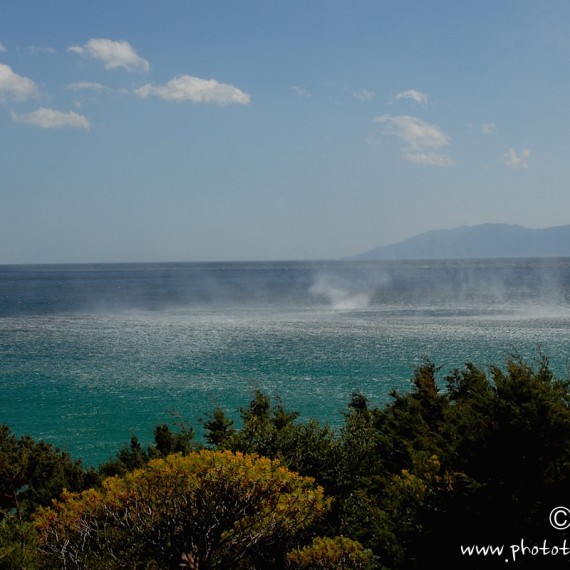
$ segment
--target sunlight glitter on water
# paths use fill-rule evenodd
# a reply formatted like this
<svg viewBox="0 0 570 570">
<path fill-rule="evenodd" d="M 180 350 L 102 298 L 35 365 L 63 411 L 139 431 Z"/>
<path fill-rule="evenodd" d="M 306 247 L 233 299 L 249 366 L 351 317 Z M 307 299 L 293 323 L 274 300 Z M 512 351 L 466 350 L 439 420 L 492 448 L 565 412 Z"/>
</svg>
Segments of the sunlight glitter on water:
<svg viewBox="0 0 570 570">
<path fill-rule="evenodd" d="M 281 397 L 288 408 L 301 411 L 303 418 L 314 417 L 338 425 L 352 391 L 361 390 L 379 405 L 388 400 L 391 390 L 408 391 L 414 367 L 428 357 L 443 368 L 442 374 L 471 360 L 482 367 L 502 362 L 514 351 L 531 358 L 540 346 L 559 375 L 565 375 L 570 326 L 570 309 L 562 294 L 534 296 L 529 304 L 527 289 L 520 295 L 474 293 L 448 296 L 437 287 L 429 289 L 422 273 L 421 288 L 405 287 L 386 291 L 381 288 L 394 283 L 395 278 L 379 280 L 377 293 L 370 293 L 376 272 L 368 272 L 348 287 L 350 272 L 343 264 L 341 277 L 329 276 L 335 266 L 331 264 L 318 292 L 310 292 L 311 284 L 320 282 L 309 275 L 292 278 L 290 268 L 284 274 L 292 283 L 284 285 L 281 276 L 267 278 L 278 289 L 272 298 L 265 282 L 259 302 L 249 290 L 239 285 L 239 298 L 232 301 L 228 284 L 217 286 L 226 296 L 218 303 L 176 303 L 169 299 L 155 299 L 147 309 L 132 303 L 117 306 L 112 297 L 93 311 L 93 303 L 82 305 L 85 293 L 78 294 L 75 309 L 6 314 L 0 318 L 1 391 L 0 421 L 8 424 L 18 433 L 29 433 L 56 443 L 94 463 L 110 457 L 135 432 L 143 441 L 149 439 L 156 423 L 171 422 L 174 409 L 199 429 L 198 420 L 218 404 L 236 417 L 237 407 L 246 405 L 256 388 Z M 346 296 L 335 301 L 324 295 L 323 284 L 346 287 Z M 231 282 L 250 277 L 232 266 Z M 367 301 L 350 306 L 341 302 L 366 294 Z M 154 299 L 150 293 L 138 293 L 133 299 Z M 263 267 L 255 266 L 255 279 L 262 279 Z M 180 299 L 182 284 L 176 283 L 176 299 Z M 206 298 L 204 287 L 198 293 Z M 269 266 L 274 273 L 278 264 Z"/>
</svg>

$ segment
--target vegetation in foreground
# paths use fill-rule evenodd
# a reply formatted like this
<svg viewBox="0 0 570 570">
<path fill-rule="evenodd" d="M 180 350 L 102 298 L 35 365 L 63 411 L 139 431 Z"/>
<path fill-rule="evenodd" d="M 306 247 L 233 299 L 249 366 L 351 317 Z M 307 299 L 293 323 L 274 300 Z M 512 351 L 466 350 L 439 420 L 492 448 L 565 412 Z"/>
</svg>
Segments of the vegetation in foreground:
<svg viewBox="0 0 570 570">
<path fill-rule="evenodd" d="M 175 430 L 163 425 L 155 427 L 154 443 L 145 447 L 134 436 L 115 458 L 93 470 L 49 444 L 14 435 L 7 426 L 0 426 L 0 568 L 163 569 L 185 567 L 205 569 L 414 569 L 428 566 L 472 568 L 503 567 L 511 544 L 562 546 L 570 537 L 567 530 L 554 530 L 548 520 L 550 511 L 559 505 L 570 506 L 570 382 L 554 377 L 547 359 L 541 355 L 531 364 L 517 357 L 485 371 L 471 363 L 442 377 L 441 370 L 429 361 L 416 369 L 409 394 L 393 393 L 391 402 L 381 407 L 373 406 L 364 394 L 352 394 L 340 430 L 314 420 L 302 421 L 279 401 L 257 391 L 247 407 L 240 409 L 241 422 L 237 426 L 222 409 L 214 409 L 204 421 L 205 442 L 196 442 L 192 428 L 182 425 Z M 516 558 L 517 567 L 569 567 L 570 555 L 532 555 L 532 549 Z M 503 545 L 508 552 L 500 557 L 462 554 L 461 546 Z"/>
</svg>

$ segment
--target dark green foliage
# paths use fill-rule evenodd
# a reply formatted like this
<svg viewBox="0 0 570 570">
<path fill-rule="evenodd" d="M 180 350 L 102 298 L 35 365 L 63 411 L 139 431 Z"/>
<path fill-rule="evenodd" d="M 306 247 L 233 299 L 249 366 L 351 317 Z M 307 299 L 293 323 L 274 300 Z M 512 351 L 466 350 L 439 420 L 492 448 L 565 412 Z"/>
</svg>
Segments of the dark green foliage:
<svg viewBox="0 0 570 570">
<path fill-rule="evenodd" d="M 281 401 L 257 390 L 248 406 L 239 409 L 240 421 L 234 423 L 220 407 L 213 410 L 203 422 L 205 443 L 215 450 L 253 453 L 282 461 L 290 470 L 315 478 L 333 500 L 325 518 L 288 546 L 300 553 L 316 536 L 356 540 L 371 553 L 376 569 L 409 570 L 432 566 L 466 568 L 494 567 L 490 558 L 460 556 L 460 545 L 513 544 L 524 538 L 529 544 L 541 544 L 545 540 L 560 545 L 570 538 L 569 531 L 553 531 L 547 521 L 550 510 L 559 505 L 570 506 L 570 382 L 555 378 L 547 360 L 541 353 L 533 363 L 514 356 L 503 365 L 484 370 L 471 363 L 446 375 L 429 360 L 415 369 L 409 394 L 393 393 L 390 403 L 376 407 L 363 393 L 352 394 L 339 430 L 315 420 L 301 421 L 297 413 L 288 411 Z M 0 505 L 6 524 L 0 528 L 0 568 L 33 568 L 34 537 L 30 535 L 29 518 L 32 510 L 58 496 L 63 486 L 76 491 L 98 482 L 96 475 L 51 446 L 26 438 L 16 439 L 4 425 L 0 430 L 0 478 L 2 486 Z M 199 448 L 192 429 L 180 423 L 176 432 L 164 424 L 154 428 L 154 443 L 145 447 L 135 437 L 98 471 L 101 475 L 124 474 L 171 453 L 186 454 Z M 517 560 L 517 567 L 540 567 L 535 558 Z M 570 558 L 562 557 L 549 563 L 570 567 Z M 328 539 L 318 543 L 320 549 L 329 544 Z M 504 568 L 504 560 L 495 560 Z"/>
<path fill-rule="evenodd" d="M 16 437 L 8 426 L 0 425 L 0 518 L 13 513 L 21 518 L 27 517 L 36 507 L 49 505 L 53 497 L 57 497 L 64 487 L 75 492 L 84 489 L 97 482 L 96 472 L 85 469 L 80 460 L 73 460 L 69 454 L 43 441 L 37 442 L 28 436 Z"/>
<path fill-rule="evenodd" d="M 170 427 L 166 424 L 157 425 L 154 429 L 154 446 L 149 446 L 148 453 L 151 458 L 163 458 L 173 453 L 181 453 L 186 454 L 191 451 L 195 450 L 196 446 L 194 441 L 195 433 L 194 429 L 183 422 L 177 422 L 178 431 L 172 431 Z"/>
<path fill-rule="evenodd" d="M 234 422 L 226 416 L 224 412 L 220 407 L 216 407 L 213 412 L 209 415 L 207 420 L 203 422 L 205 433 L 205 438 L 207 443 L 215 447 L 223 448 L 229 445 L 231 440 L 235 433 L 235 429 L 233 428 Z"/>
<path fill-rule="evenodd" d="M 318 476 L 319 481 L 329 493 L 336 484 L 339 476 L 339 462 L 341 451 L 341 443 L 335 431 L 327 425 L 322 425 L 314 419 L 304 422 L 297 422 L 298 412 L 288 412 L 278 397 L 273 404 L 271 397 L 257 390 L 247 408 L 240 408 L 242 427 L 238 429 L 220 408 L 216 408 L 204 424 L 206 441 L 217 449 L 226 449 L 248 453 L 256 453 L 273 459 L 278 458 L 291 469 L 302 475 Z"/>
<path fill-rule="evenodd" d="M 98 483 L 98 477 L 95 471 L 85 469 L 81 461 L 73 460 L 68 453 L 42 441 L 36 442 L 30 436 L 16 437 L 7 425 L 0 425 L 0 569 L 30 569 L 36 567 L 37 559 L 35 531 L 29 521 L 33 512 L 40 506 L 46 506 L 66 488 L 72 491 L 80 491 Z"/>
<path fill-rule="evenodd" d="M 508 360 L 505 371 L 493 365 L 487 385 L 482 380 L 481 373 L 472 367 L 465 372 L 459 384 L 460 392 L 454 393 L 455 405 L 450 409 L 449 417 L 457 432 L 457 442 L 450 467 L 465 474 L 465 484 L 456 501 L 462 511 L 469 514 L 469 534 L 490 541 L 517 539 L 524 535 L 529 540 L 543 540 L 549 535 L 548 512 L 559 503 L 565 503 L 570 483 L 570 396 L 568 382 L 554 379 L 546 358 L 541 356 L 534 367 L 516 357 Z M 557 533 L 556 540 L 562 539 L 562 533 Z"/>
<path fill-rule="evenodd" d="M 101 465 L 99 471 L 102 476 L 122 475 L 135 469 L 143 467 L 152 459 L 165 457 L 173 453 L 181 453 L 186 454 L 198 448 L 194 440 L 195 434 L 194 429 L 182 422 L 177 422 L 178 431 L 174 431 L 166 424 L 157 425 L 154 429 L 154 444 L 148 445 L 145 450 L 135 434 L 131 435 L 130 444 L 120 449 L 115 458 Z"/>
<path fill-rule="evenodd" d="M 439 563 L 446 559 L 452 564 L 468 567 L 469 561 L 459 556 L 459 545 L 464 544 L 507 544 L 520 541 L 521 537 L 540 543 L 550 537 L 560 542 L 565 533 L 553 532 L 548 522 L 548 512 L 559 503 L 564 503 L 570 483 L 570 406 L 568 382 L 554 379 L 546 358 L 541 356 L 534 367 L 517 357 L 509 359 L 504 370 L 494 365 L 487 374 L 470 363 L 462 370 L 453 371 L 445 380 L 448 393 L 439 393 L 433 381 L 436 369 L 428 365 L 417 371 L 412 392 L 404 397 L 399 396 L 378 415 L 377 428 L 395 445 L 388 447 L 387 466 L 394 477 L 380 496 L 379 507 L 387 512 L 399 545 L 404 547 L 405 557 L 401 559 L 375 545 L 377 552 L 390 559 L 393 567 L 411 568 L 422 567 L 428 562 Z M 427 456 L 437 457 L 438 468 L 430 472 L 421 467 Z M 402 527 L 403 513 L 411 513 L 415 526 Z M 402 482 L 407 477 L 407 490 L 418 490 L 410 505 Z M 392 459 L 404 453 L 405 466 Z M 477 567 L 481 559 L 472 561 Z"/>
<path fill-rule="evenodd" d="M 274 457 L 278 455 L 281 448 L 282 435 L 292 426 L 299 414 L 295 412 L 287 412 L 279 398 L 274 406 L 272 406 L 270 397 L 257 389 L 248 408 L 240 408 L 243 425 L 242 429 L 234 434 L 230 444 L 233 449 L 247 453 L 253 452 L 270 457 Z"/>
<path fill-rule="evenodd" d="M 269 397 L 257 392 L 249 407 L 241 410 L 242 428 L 231 427 L 231 437 L 208 440 L 219 448 L 239 449 L 279 458 L 292 469 L 316 478 L 335 499 L 327 524 L 327 531 L 356 539 L 374 552 L 381 567 L 400 569 L 422 568 L 429 563 L 468 567 L 470 561 L 460 557 L 460 544 L 501 544 L 524 537 L 539 540 L 549 537 L 548 510 L 564 502 L 570 488 L 570 394 L 568 381 L 554 379 L 547 360 L 541 354 L 534 366 L 515 356 L 507 361 L 504 369 L 494 366 L 487 372 L 470 363 L 440 379 L 441 369 L 428 360 L 415 370 L 409 394 L 393 394 L 392 402 L 382 407 L 373 406 L 364 394 L 352 394 L 342 427 L 338 432 L 316 422 L 300 423 L 278 403 L 274 407 Z M 554 536 L 559 542 L 564 532 Z"/>
</svg>

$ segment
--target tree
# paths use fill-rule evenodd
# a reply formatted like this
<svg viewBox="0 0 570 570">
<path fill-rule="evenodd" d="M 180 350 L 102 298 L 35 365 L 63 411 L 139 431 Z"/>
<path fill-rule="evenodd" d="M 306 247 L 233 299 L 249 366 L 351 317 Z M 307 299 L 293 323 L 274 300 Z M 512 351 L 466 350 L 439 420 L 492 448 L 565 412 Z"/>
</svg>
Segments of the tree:
<svg viewBox="0 0 570 570">
<path fill-rule="evenodd" d="M 371 568 L 373 560 L 371 552 L 364 549 L 362 545 L 358 542 L 342 536 L 332 538 L 324 537 L 316 537 L 311 544 L 302 548 L 291 551 L 287 557 L 290 569 L 301 570 L 365 570 Z"/>
<path fill-rule="evenodd" d="M 80 494 L 67 492 L 50 508 L 42 509 L 36 517 L 36 525 L 40 534 L 42 551 L 53 564 L 68 568 L 121 568 L 153 563 L 161 568 L 176 568 L 183 556 L 197 560 L 201 570 L 213 568 L 239 568 L 260 559 L 264 561 L 260 567 L 278 567 L 284 559 L 287 543 L 306 529 L 325 513 L 330 504 L 320 487 L 310 478 L 300 476 L 283 467 L 279 462 L 253 455 L 202 450 L 188 455 L 171 455 L 164 459 L 151 460 L 145 467 L 121 477 L 117 476 L 104 480 L 102 490 L 91 489 Z"/>
<path fill-rule="evenodd" d="M 247 408 L 240 407 L 240 413 L 243 422 L 243 426 L 230 441 L 231 448 L 248 453 L 254 452 L 269 457 L 277 457 L 280 449 L 280 442 L 282 434 L 292 426 L 299 415 L 299 412 L 288 412 L 284 407 L 280 398 L 276 398 L 276 404 L 273 405 L 270 397 L 257 389 Z"/>
<path fill-rule="evenodd" d="M 219 449 L 223 449 L 229 445 L 236 432 L 234 428 L 234 422 L 226 416 L 225 412 L 220 407 L 216 407 L 213 412 L 208 415 L 208 419 L 203 422 L 205 433 L 205 438 L 207 443 Z"/>
<path fill-rule="evenodd" d="M 24 518 L 38 506 L 50 504 L 52 498 L 58 495 L 64 487 L 75 490 L 81 490 L 96 482 L 97 477 L 94 471 L 85 469 L 80 460 L 73 460 L 69 454 L 43 441 L 36 442 L 29 436 L 16 437 L 8 426 L 0 424 L 0 520 L 11 513 L 19 518 Z"/>
<path fill-rule="evenodd" d="M 153 431 L 154 444 L 149 444 L 145 449 L 135 434 L 131 435 L 129 446 L 124 444 L 115 457 L 104 463 L 99 468 L 99 472 L 103 477 L 117 475 L 123 475 L 130 471 L 143 467 L 152 459 L 164 457 L 174 453 L 181 453 L 186 454 L 197 449 L 198 445 L 194 441 L 195 433 L 194 429 L 182 421 L 176 423 L 178 430 L 174 431 L 166 424 L 156 425 Z"/>
<path fill-rule="evenodd" d="M 23 568 L 30 569 L 35 567 L 37 541 L 34 528 L 29 522 L 29 517 L 37 507 L 49 505 L 52 499 L 58 496 L 64 488 L 79 491 L 97 483 L 98 477 L 94 470 L 85 469 L 81 461 L 73 460 L 69 454 L 43 441 L 36 442 L 29 436 L 16 437 L 8 426 L 0 424 L 0 567 L 12 570 Z"/>
</svg>

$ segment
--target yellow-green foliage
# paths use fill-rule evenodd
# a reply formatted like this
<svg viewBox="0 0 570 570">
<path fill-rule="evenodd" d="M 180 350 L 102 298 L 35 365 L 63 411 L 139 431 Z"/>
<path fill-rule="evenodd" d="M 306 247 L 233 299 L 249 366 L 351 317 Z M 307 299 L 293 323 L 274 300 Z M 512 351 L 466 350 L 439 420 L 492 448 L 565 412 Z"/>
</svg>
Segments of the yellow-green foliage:
<svg viewBox="0 0 570 570">
<path fill-rule="evenodd" d="M 403 469 L 399 475 L 393 476 L 390 487 L 391 492 L 395 495 L 401 498 L 408 498 L 420 503 L 424 500 L 427 492 L 442 482 L 442 478 L 438 473 L 441 467 L 440 461 L 437 456 L 433 455 L 426 459 L 418 457 L 414 466 L 416 473 L 412 473 L 409 469 Z"/>
<path fill-rule="evenodd" d="M 186 456 L 174 455 L 152 461 L 145 467 L 123 476 L 105 479 L 102 490 L 91 489 L 80 494 L 66 493 L 50 508 L 41 510 L 35 519 L 44 552 L 49 559 L 65 567 L 113 568 L 136 567 L 137 561 L 147 563 L 152 561 L 166 568 L 176 566 L 184 553 L 192 553 L 200 562 L 200 569 L 232 566 L 232 561 L 242 560 L 251 555 L 257 555 L 277 542 L 282 543 L 307 527 L 328 509 L 329 502 L 312 478 L 303 477 L 283 467 L 279 462 L 253 455 L 229 452 L 216 452 L 203 450 Z"/>
<path fill-rule="evenodd" d="M 37 549 L 37 535 L 31 522 L 19 520 L 17 517 L 13 516 L 0 521 L 0 570 L 34 570 L 39 567 L 39 561 Z"/>
<path fill-rule="evenodd" d="M 290 567 L 294 569 L 315 570 L 362 570 L 371 567 L 372 559 L 370 551 L 365 550 L 362 545 L 358 542 L 342 536 L 333 538 L 318 537 L 313 540 L 312 544 L 303 548 L 290 552 L 287 557 Z"/>
</svg>

